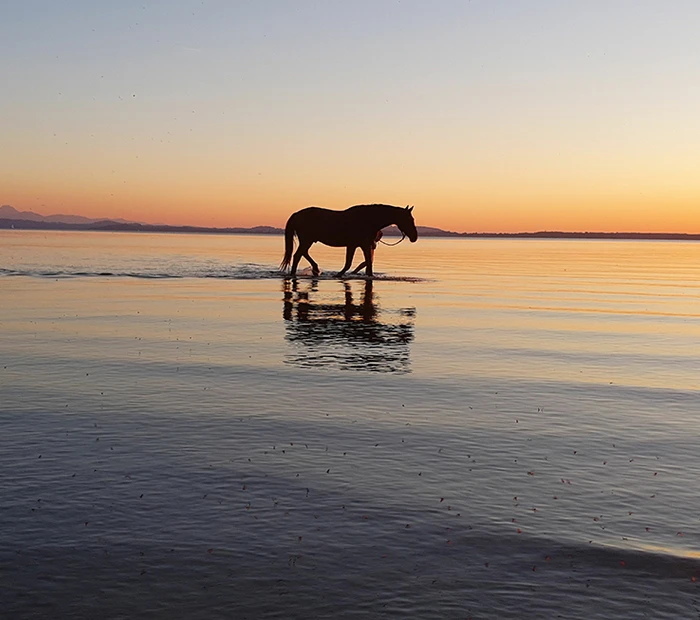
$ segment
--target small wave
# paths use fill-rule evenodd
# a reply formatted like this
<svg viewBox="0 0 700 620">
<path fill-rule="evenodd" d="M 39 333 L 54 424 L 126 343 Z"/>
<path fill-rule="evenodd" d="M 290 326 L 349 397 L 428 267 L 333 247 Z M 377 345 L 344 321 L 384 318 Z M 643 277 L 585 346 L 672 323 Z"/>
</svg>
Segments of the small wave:
<svg viewBox="0 0 700 620">
<path fill-rule="evenodd" d="M 288 274 L 282 273 L 277 269 L 255 264 L 245 264 L 228 267 L 200 268 L 195 266 L 161 271 L 144 269 L 139 271 L 127 270 L 107 270 L 63 269 L 14 269 L 0 268 L 0 277 L 25 277 L 58 279 L 75 278 L 124 278 L 147 279 L 180 279 L 187 278 L 247 280 L 283 279 L 292 277 Z M 425 281 L 421 278 L 384 274 L 375 274 L 373 280 L 386 281 L 417 282 Z M 319 280 L 335 280 L 339 278 L 333 273 L 322 274 L 318 276 L 303 272 L 295 276 L 300 279 Z M 342 280 L 369 280 L 367 276 L 360 275 L 344 276 Z"/>
<path fill-rule="evenodd" d="M 168 278 L 181 278 L 187 276 L 169 273 L 126 272 L 71 270 L 53 270 L 31 269 L 21 270 L 0 268 L 0 277 L 26 277 L 58 279 L 75 278 L 98 278 L 123 277 L 152 279 L 157 278 L 161 279 Z"/>
<path fill-rule="evenodd" d="M 606 569 L 624 569 L 667 579 L 676 578 L 685 579 L 700 574 L 700 558 L 694 550 L 677 547 L 645 544 L 634 540 L 612 543 L 604 543 L 533 535 L 481 531 L 477 533 L 471 530 L 463 533 L 453 531 L 454 540 L 467 542 L 474 552 L 486 552 L 497 557 L 508 557 L 517 562 L 528 562 L 537 557 L 553 564 L 576 562 L 577 570 L 583 573 L 597 574 Z"/>
</svg>

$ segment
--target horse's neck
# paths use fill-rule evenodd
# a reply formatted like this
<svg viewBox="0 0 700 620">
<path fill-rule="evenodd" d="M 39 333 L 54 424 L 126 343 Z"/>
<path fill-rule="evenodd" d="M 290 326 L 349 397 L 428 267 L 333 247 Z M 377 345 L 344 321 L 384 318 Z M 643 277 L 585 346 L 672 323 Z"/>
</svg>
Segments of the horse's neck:
<svg viewBox="0 0 700 620">
<path fill-rule="evenodd" d="M 375 223 L 379 230 L 393 224 L 397 224 L 399 220 L 399 210 L 390 206 L 379 207 L 377 211 L 377 215 L 375 219 Z"/>
</svg>

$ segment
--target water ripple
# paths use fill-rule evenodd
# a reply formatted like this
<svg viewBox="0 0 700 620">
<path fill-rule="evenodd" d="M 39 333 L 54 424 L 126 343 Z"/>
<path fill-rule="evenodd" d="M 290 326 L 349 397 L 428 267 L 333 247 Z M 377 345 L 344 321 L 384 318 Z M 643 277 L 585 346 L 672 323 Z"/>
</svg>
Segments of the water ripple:
<svg viewBox="0 0 700 620">
<path fill-rule="evenodd" d="M 233 265 L 229 267 L 205 267 L 183 264 L 166 271 L 143 270 L 123 271 L 71 269 L 16 269 L 0 268 L 0 277 L 27 277 L 56 279 L 61 278 L 129 278 L 152 279 L 183 279 L 181 278 L 248 280 L 290 279 L 289 275 L 269 266 L 252 264 Z M 422 282 L 423 278 L 404 276 L 396 276 L 378 273 L 374 275 L 373 280 L 409 282 Z M 326 273 L 316 276 L 302 271 L 296 278 L 310 280 L 333 280 L 337 279 L 334 272 Z M 369 280 L 366 276 L 361 275 L 343 276 L 343 280 Z"/>
</svg>

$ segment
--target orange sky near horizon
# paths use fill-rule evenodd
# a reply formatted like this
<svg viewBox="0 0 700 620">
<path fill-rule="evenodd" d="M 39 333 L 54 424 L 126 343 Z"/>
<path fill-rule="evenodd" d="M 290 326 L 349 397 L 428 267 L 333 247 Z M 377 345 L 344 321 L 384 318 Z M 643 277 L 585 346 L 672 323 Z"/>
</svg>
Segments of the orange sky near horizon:
<svg viewBox="0 0 700 620">
<path fill-rule="evenodd" d="M 367 175 L 350 186 L 340 185 L 348 177 L 342 172 L 324 171 L 324 183 L 310 183 L 311 192 L 302 179 L 266 180 L 266 171 L 233 178 L 230 172 L 199 161 L 188 172 L 169 169 L 159 173 L 156 159 L 121 175 L 114 173 L 84 177 L 56 164 L 51 174 L 3 184 L 3 203 L 46 215 L 61 213 L 98 217 L 116 217 L 149 223 L 224 227 L 266 225 L 281 227 L 292 212 L 309 205 L 340 209 L 356 204 L 375 202 L 400 205 L 413 204 L 417 224 L 464 232 L 514 232 L 538 230 L 672 232 L 700 233 L 700 183 L 675 185 L 650 175 L 645 178 L 615 177 L 610 172 L 598 179 L 569 178 L 546 171 L 533 171 L 530 177 L 523 178 L 523 171 L 511 174 L 508 182 L 482 175 L 450 186 L 449 173 L 437 171 L 427 179 L 417 173 L 400 176 L 393 183 L 386 177 L 367 180 Z"/>
<path fill-rule="evenodd" d="M 547 0 L 493 3 L 447 1 L 433 7 L 413 0 L 400 4 L 359 2 L 351 7 L 332 2 L 200 4 L 184 0 L 170 3 L 128 3 L 118 7 L 55 6 L 49 1 L 13 6 L 0 30 L 0 51 L 15 61 L 0 69 L 9 97 L 1 100 L 0 153 L 0 203 L 47 215 L 61 213 L 169 224 L 226 227 L 283 224 L 292 212 L 310 205 L 341 209 L 360 203 L 413 204 L 417 224 L 462 232 L 579 231 L 700 232 L 700 115 L 700 68 L 691 60 L 700 56 L 695 26 L 700 25 L 700 5 L 679 0 L 669 12 L 652 4 L 592 2 L 584 7 Z"/>
</svg>

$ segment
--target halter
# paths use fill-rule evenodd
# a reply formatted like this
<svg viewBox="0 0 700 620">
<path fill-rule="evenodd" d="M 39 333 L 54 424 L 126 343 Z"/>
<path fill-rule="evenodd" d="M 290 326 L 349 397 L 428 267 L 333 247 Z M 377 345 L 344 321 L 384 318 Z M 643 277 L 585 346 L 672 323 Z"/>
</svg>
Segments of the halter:
<svg viewBox="0 0 700 620">
<path fill-rule="evenodd" d="M 385 242 L 381 239 L 379 239 L 379 242 L 391 247 L 391 246 L 395 246 L 399 244 L 400 242 L 404 240 L 406 236 L 405 233 L 402 233 L 402 237 L 397 242 L 393 243 L 387 243 Z"/>
</svg>

